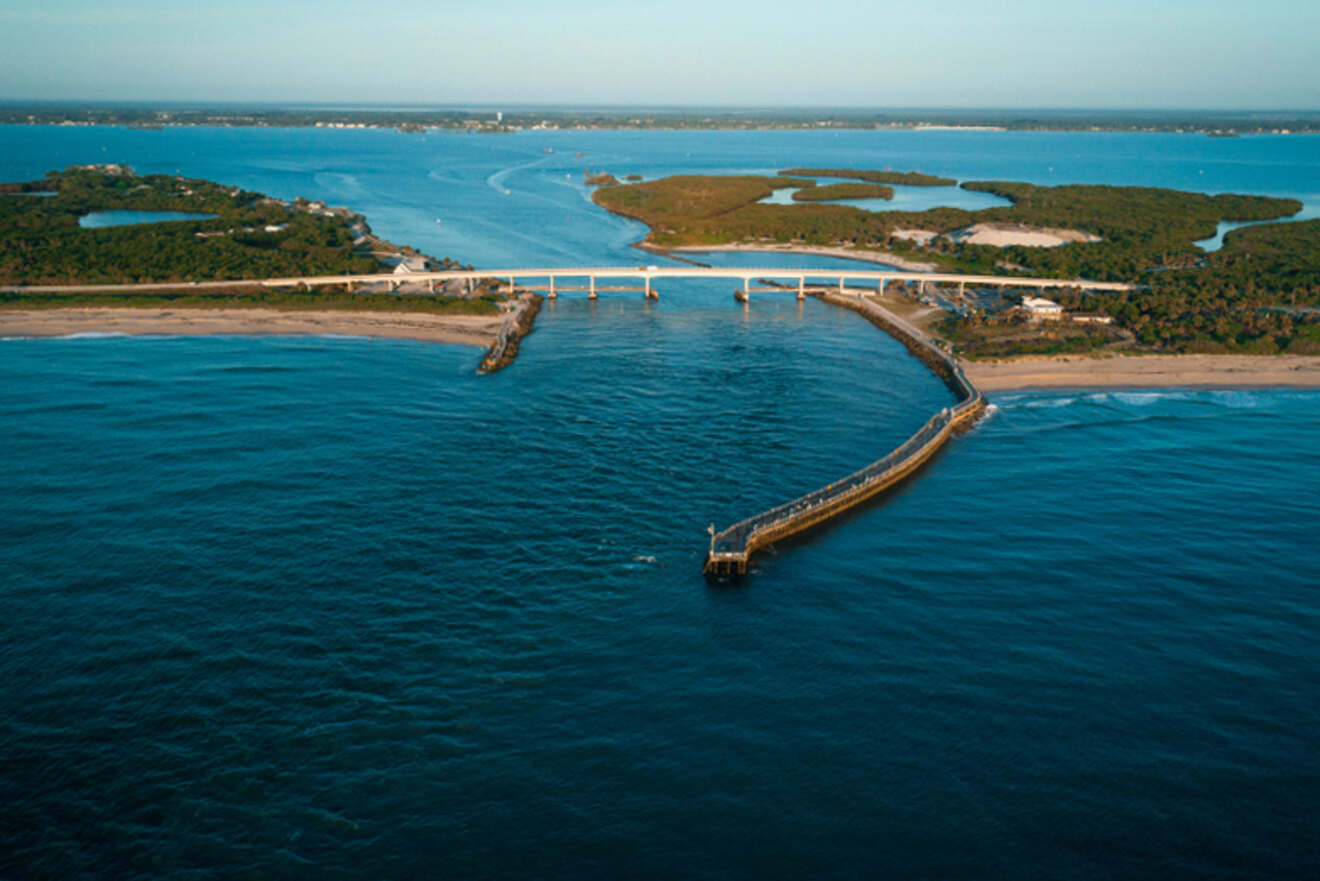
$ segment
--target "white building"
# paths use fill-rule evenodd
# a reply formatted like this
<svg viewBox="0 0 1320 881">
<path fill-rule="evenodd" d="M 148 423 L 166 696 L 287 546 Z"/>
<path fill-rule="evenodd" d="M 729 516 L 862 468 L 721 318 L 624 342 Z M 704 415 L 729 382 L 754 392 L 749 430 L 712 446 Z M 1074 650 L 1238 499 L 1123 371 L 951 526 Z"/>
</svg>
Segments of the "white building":
<svg viewBox="0 0 1320 881">
<path fill-rule="evenodd" d="M 423 273 L 428 271 L 426 260 L 420 257 L 405 257 L 398 263 L 393 271 L 393 274 L 404 274 Z"/>
<path fill-rule="evenodd" d="M 1060 304 L 1050 300 L 1038 297 L 1024 296 L 1022 300 L 1022 306 L 1033 320 L 1060 320 L 1063 316 L 1063 310 Z"/>
</svg>

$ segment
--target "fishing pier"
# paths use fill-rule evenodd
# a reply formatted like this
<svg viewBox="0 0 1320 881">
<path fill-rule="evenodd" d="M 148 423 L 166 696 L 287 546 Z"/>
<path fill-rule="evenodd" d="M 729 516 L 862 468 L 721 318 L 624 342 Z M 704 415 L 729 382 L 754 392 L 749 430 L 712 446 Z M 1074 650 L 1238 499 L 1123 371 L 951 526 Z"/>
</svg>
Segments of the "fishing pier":
<svg viewBox="0 0 1320 881">
<path fill-rule="evenodd" d="M 877 304 L 856 296 L 821 292 L 820 299 L 856 311 L 893 336 L 941 378 L 958 400 L 956 404 L 935 414 L 905 442 L 884 457 L 855 472 L 800 497 L 743 520 L 717 533 L 711 525 L 711 543 L 703 570 L 708 577 L 744 576 L 752 553 L 777 541 L 804 531 L 861 504 L 904 481 L 936 454 L 953 435 L 969 428 L 985 409 L 983 395 L 967 378 L 955 359 L 913 326 Z"/>
</svg>

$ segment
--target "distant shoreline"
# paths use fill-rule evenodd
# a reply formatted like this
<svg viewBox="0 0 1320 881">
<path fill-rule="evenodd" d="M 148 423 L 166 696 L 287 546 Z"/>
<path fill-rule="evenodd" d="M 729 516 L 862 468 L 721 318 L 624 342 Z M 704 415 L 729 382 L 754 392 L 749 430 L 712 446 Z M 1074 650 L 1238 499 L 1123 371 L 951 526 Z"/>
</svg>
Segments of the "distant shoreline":
<svg viewBox="0 0 1320 881">
<path fill-rule="evenodd" d="M 1223 388 L 1295 388 L 1320 389 L 1320 356 L 1256 355 L 1151 354 L 1089 358 L 1084 356 L 1028 357 L 995 361 L 961 361 L 965 373 L 984 393 L 1058 389 Z"/>
<path fill-rule="evenodd" d="M 1320 117 L 1304 111 L 1168 111 L 1130 114 L 1096 109 L 1072 112 L 994 108 L 984 110 L 919 108 L 893 109 L 787 108 L 781 111 L 760 109 L 641 108 L 589 110 L 554 108 L 496 110 L 484 107 L 414 108 L 295 107 L 215 104 L 130 106 L 110 102 L 93 106 L 76 102 L 0 102 L 0 125 L 121 126 L 142 130 L 188 127 L 256 127 L 397 130 L 410 133 L 436 131 L 496 133 L 610 130 L 699 131 L 724 130 L 880 130 L 926 132 L 993 132 L 1016 131 L 1163 133 L 1226 137 L 1248 134 L 1320 134 Z"/>
</svg>

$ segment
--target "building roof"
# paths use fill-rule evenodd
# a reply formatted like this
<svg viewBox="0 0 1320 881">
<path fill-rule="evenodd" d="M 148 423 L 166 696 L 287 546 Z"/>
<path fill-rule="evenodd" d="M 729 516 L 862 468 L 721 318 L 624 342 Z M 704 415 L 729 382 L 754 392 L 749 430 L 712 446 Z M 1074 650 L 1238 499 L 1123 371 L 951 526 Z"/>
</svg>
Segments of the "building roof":
<svg viewBox="0 0 1320 881">
<path fill-rule="evenodd" d="M 1022 306 L 1031 311 L 1061 311 L 1062 307 L 1054 301 L 1038 297 L 1024 296 L 1022 300 Z"/>
<path fill-rule="evenodd" d="M 426 259 L 418 257 L 412 257 L 410 258 L 403 258 L 396 266 L 394 270 L 394 274 L 414 273 L 427 272 Z"/>
</svg>

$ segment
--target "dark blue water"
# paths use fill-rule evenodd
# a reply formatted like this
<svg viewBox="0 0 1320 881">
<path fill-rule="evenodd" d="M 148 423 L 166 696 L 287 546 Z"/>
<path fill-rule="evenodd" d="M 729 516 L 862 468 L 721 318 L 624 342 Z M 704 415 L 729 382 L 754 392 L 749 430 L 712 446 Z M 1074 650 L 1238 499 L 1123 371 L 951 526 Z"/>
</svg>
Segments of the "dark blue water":
<svg viewBox="0 0 1320 881">
<path fill-rule="evenodd" d="M 1320 393 L 1282 391 L 1055 392 L 996 396 L 993 414 L 890 499 L 765 557 L 745 588 L 712 590 L 700 577 L 706 530 L 815 487 L 884 453 L 950 398 L 898 345 L 849 312 L 760 294 L 744 312 L 726 284 L 669 283 L 651 306 L 632 293 L 548 304 L 512 369 L 478 378 L 476 349 L 342 338 L 83 338 L 0 342 L 0 878 L 144 877 L 939 878 L 1314 877 L 1320 828 L 1320 612 L 1314 563 L 1320 517 Z M 508 150 L 541 151 L 541 139 L 276 132 L 0 129 L 11 179 L 88 158 L 98 136 L 116 148 L 104 157 L 153 171 L 197 153 L 185 171 L 278 193 L 348 202 L 401 241 L 466 241 L 500 263 L 639 261 L 625 246 L 635 226 L 597 213 L 559 169 L 509 170 Z M 1153 141 L 1149 162 L 1178 167 L 1165 145 L 1244 150 L 1239 181 L 1305 167 L 1296 194 L 1317 181 L 1299 140 Z M 603 133 L 580 144 L 638 151 L 627 171 L 723 161 L 719 135 L 660 141 L 643 157 L 640 136 Z M 741 139 L 748 162 L 866 165 L 877 158 L 818 135 L 783 146 L 777 134 Z M 1013 136 L 1011 143 L 1067 163 L 1098 141 Z M 886 164 L 961 175 L 955 139 L 923 141 L 946 152 Z M 345 178 L 352 174 L 369 204 L 335 197 Z M 427 202 L 431 167 L 455 172 Z M 984 177 L 1005 174 L 987 140 Z M 1132 152 L 1142 139 L 1099 140 Z"/>
</svg>

